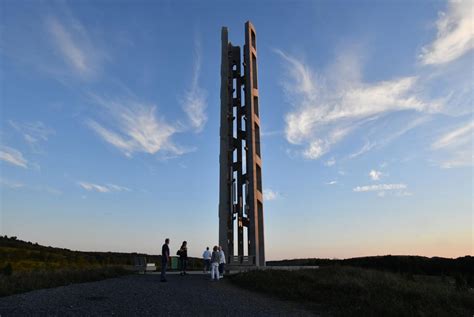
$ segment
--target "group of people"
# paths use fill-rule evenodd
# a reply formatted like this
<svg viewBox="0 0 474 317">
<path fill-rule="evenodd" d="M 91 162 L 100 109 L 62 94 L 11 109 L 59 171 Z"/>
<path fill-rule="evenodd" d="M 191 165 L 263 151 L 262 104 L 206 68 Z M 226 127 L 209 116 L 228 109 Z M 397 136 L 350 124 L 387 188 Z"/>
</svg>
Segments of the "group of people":
<svg viewBox="0 0 474 317">
<path fill-rule="evenodd" d="M 214 246 L 212 253 L 209 251 L 209 247 L 207 247 L 203 254 L 204 268 L 204 273 L 211 272 L 211 280 L 218 280 L 223 277 L 225 264 L 226 264 L 225 255 L 223 250 L 221 246 Z M 169 247 L 170 239 L 166 238 L 162 247 L 161 278 L 161 282 L 166 282 L 166 271 L 168 264 L 170 260 L 170 251 Z M 177 253 L 179 257 L 179 261 L 180 275 L 183 276 L 187 274 L 186 272 L 188 259 L 187 246 L 187 242 L 184 240 L 181 246 Z"/>
<path fill-rule="evenodd" d="M 211 280 L 219 280 L 219 278 L 223 278 L 225 263 L 226 265 L 225 254 L 221 246 L 214 246 L 212 254 L 209 250 L 209 247 L 207 247 L 203 254 L 204 268 L 204 273 L 211 272 Z"/>
</svg>

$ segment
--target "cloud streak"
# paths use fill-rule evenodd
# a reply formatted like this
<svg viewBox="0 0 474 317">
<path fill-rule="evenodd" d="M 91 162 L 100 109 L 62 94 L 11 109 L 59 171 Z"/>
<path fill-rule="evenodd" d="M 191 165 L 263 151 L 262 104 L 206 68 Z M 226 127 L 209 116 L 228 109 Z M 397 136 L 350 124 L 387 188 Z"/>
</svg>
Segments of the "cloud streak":
<svg viewBox="0 0 474 317">
<path fill-rule="evenodd" d="M 13 189 L 20 189 L 25 187 L 25 185 L 21 183 L 4 179 L 2 179 L 4 178 L 0 179 L 0 185 L 1 185 L 8 188 Z"/>
<path fill-rule="evenodd" d="M 472 121 L 450 132 L 445 134 L 432 144 L 432 149 L 452 148 L 468 144 L 472 141 L 472 135 L 474 131 L 474 121 Z"/>
<path fill-rule="evenodd" d="M 447 12 L 440 12 L 439 17 L 436 23 L 437 31 L 436 39 L 430 44 L 424 47 L 420 56 L 421 63 L 425 65 L 434 65 L 445 64 L 454 60 L 464 55 L 474 47 L 474 30 L 473 26 L 474 16 L 473 4 L 471 0 L 449 0 Z"/>
<path fill-rule="evenodd" d="M 87 126 L 98 134 L 105 141 L 122 151 L 126 156 L 130 157 L 135 153 L 140 152 L 150 154 L 155 154 L 163 151 L 173 155 L 181 155 L 191 150 L 185 149 L 173 143 L 171 139 L 174 134 L 178 132 L 178 128 L 170 124 L 165 119 L 157 116 L 156 106 L 144 104 L 134 101 L 124 101 L 108 100 L 97 96 L 93 96 L 93 100 L 105 109 L 111 128 L 107 128 L 96 121 L 91 119 L 86 122 Z"/>
<path fill-rule="evenodd" d="M 471 121 L 458 127 L 453 130 L 442 135 L 435 141 L 432 143 L 431 148 L 438 151 L 443 151 L 447 156 L 441 161 L 440 166 L 443 168 L 451 168 L 471 166 L 474 165 L 474 157 L 472 149 L 474 128 L 474 121 Z"/>
<path fill-rule="evenodd" d="M 13 165 L 24 168 L 28 168 L 28 162 L 23 156 L 21 152 L 13 148 L 5 146 L 0 147 L 0 160 L 2 160 Z"/>
<path fill-rule="evenodd" d="M 98 48 L 97 43 L 93 43 L 86 28 L 68 12 L 63 13 L 61 19 L 53 16 L 49 16 L 45 20 L 46 29 L 50 37 L 57 52 L 74 73 L 83 79 L 89 79 L 95 76 L 100 69 L 101 63 L 105 56 Z"/>
<path fill-rule="evenodd" d="M 205 111 L 207 107 L 206 91 L 199 86 L 199 79 L 201 71 L 202 57 L 200 40 L 195 39 L 194 62 L 191 85 L 188 91 L 186 92 L 182 101 L 182 107 L 186 114 L 190 125 L 197 132 L 201 132 L 203 129 L 208 119 Z"/>
<path fill-rule="evenodd" d="M 31 147 L 35 151 L 40 151 L 41 147 L 38 143 L 48 141 L 49 136 L 55 134 L 55 131 L 51 128 L 47 127 L 44 123 L 40 121 L 32 122 L 18 122 L 13 120 L 9 120 L 8 122 L 12 128 L 22 135 L 24 139 Z"/>
<path fill-rule="evenodd" d="M 405 189 L 407 188 L 406 184 L 378 184 L 376 185 L 375 185 L 358 186 L 354 188 L 353 189 L 354 192 L 367 192 L 378 191 L 399 190 Z"/>
<path fill-rule="evenodd" d="M 349 54 L 340 56 L 335 64 L 325 73 L 317 73 L 302 61 L 279 50 L 275 52 L 281 57 L 288 71 L 288 76 L 283 84 L 284 90 L 292 104 L 293 108 L 285 117 L 286 127 L 285 131 L 287 141 L 292 144 L 303 146 L 302 155 L 309 159 L 317 159 L 329 152 L 331 148 L 363 125 L 380 117 L 393 113 L 405 111 L 412 111 L 420 113 L 431 113 L 439 111 L 441 104 L 434 102 L 427 102 L 418 96 L 417 91 L 418 76 L 410 76 L 372 83 L 366 83 L 362 81 L 357 58 Z M 337 79 L 331 74 L 338 73 Z"/>
<path fill-rule="evenodd" d="M 125 187 L 113 184 L 100 185 L 92 183 L 86 182 L 78 182 L 78 185 L 82 188 L 88 191 L 93 191 L 101 193 L 120 192 L 126 191 L 127 192 L 131 191 L 130 189 Z"/>
</svg>

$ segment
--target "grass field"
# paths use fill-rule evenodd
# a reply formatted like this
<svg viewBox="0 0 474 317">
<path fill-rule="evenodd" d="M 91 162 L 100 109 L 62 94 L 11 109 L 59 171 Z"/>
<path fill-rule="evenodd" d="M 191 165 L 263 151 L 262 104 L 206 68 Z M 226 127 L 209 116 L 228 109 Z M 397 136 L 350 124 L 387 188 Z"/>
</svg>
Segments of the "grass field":
<svg viewBox="0 0 474 317">
<path fill-rule="evenodd" d="M 240 287 L 269 294 L 283 299 L 297 301 L 316 311 L 339 316 L 474 316 L 474 293 L 472 289 L 456 287 L 454 280 L 450 278 L 427 276 L 415 276 L 344 266 L 329 266 L 314 270 L 286 271 L 278 270 L 252 271 L 231 276 L 231 281 Z"/>
<path fill-rule="evenodd" d="M 130 274 L 137 253 L 111 252 L 85 252 L 39 245 L 39 244 L 20 240 L 15 237 L 0 236 L 0 296 L 5 296 L 37 289 L 54 287 L 76 283 L 93 281 Z M 189 258 L 188 266 L 189 270 L 195 269 L 202 270 L 202 259 Z M 161 264 L 161 256 L 140 254 L 140 256 L 146 256 L 147 262 L 156 264 L 159 271 Z"/>
<path fill-rule="evenodd" d="M 29 271 L 12 272 L 12 274 L 6 275 L 0 275 L 0 296 L 6 296 L 38 289 L 54 287 L 78 283 L 94 281 L 130 274 L 130 271 L 118 266 L 100 266 L 102 267 L 78 268 L 50 269 L 51 270 L 40 269 Z"/>
</svg>

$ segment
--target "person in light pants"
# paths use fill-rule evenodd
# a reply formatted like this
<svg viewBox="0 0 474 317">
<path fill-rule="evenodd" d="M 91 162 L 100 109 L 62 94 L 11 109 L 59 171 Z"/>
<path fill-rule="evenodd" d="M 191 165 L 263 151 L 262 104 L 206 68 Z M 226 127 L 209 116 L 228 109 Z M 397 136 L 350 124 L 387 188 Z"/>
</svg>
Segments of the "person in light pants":
<svg viewBox="0 0 474 317">
<path fill-rule="evenodd" d="M 219 267 L 220 257 L 220 253 L 217 246 L 215 246 L 214 245 L 213 250 L 211 257 L 211 280 L 219 280 Z"/>
<path fill-rule="evenodd" d="M 204 267 L 203 269 L 204 273 L 208 273 L 209 270 L 210 272 L 211 260 L 211 252 L 209 251 L 209 247 L 206 247 L 206 249 L 203 254 Z"/>
</svg>

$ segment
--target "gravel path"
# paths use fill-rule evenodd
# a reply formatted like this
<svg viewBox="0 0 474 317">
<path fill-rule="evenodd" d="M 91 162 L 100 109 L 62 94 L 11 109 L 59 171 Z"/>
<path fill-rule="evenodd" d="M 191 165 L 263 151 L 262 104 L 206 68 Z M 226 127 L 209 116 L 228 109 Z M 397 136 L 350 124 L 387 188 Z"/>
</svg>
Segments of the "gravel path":
<svg viewBox="0 0 474 317">
<path fill-rule="evenodd" d="M 278 300 L 259 294 L 247 291 L 233 286 L 225 278 L 218 282 L 210 281 L 208 275 L 190 275 L 183 277 L 176 275 L 168 275 L 168 283 L 160 283 L 158 274 L 133 275 L 96 282 L 77 284 L 49 289 L 44 289 L 7 297 L 0 298 L 0 317 L 15 316 L 47 315 L 52 316 L 108 316 L 112 315 L 123 316 L 149 315 L 182 316 L 312 316 L 315 314 L 305 310 L 297 304 Z"/>
</svg>

